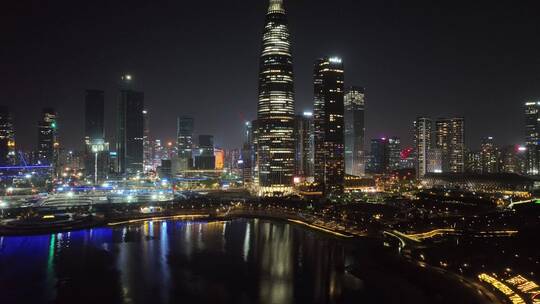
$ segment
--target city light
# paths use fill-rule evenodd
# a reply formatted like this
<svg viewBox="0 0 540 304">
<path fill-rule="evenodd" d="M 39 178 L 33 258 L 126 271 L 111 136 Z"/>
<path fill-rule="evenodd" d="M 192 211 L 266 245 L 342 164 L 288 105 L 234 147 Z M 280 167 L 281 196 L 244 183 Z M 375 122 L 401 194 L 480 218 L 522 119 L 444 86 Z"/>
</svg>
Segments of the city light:
<svg viewBox="0 0 540 304">
<path fill-rule="evenodd" d="M 342 63 L 342 59 L 338 57 L 331 57 L 330 59 L 329 57 L 329 61 L 332 63 L 336 64 L 340 64 Z"/>
</svg>

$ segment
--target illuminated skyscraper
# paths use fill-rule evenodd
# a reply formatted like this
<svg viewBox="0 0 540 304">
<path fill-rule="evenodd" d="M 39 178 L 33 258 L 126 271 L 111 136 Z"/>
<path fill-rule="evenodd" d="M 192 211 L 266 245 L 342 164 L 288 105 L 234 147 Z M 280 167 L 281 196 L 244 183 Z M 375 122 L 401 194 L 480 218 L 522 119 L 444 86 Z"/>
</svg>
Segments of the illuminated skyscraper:
<svg viewBox="0 0 540 304">
<path fill-rule="evenodd" d="M 55 110 L 51 108 L 44 108 L 42 112 L 42 116 L 41 120 L 38 125 L 38 158 L 41 163 L 45 164 L 49 164 L 55 166 L 58 158 L 59 144 L 58 140 L 57 123 L 57 114 Z"/>
<path fill-rule="evenodd" d="M 118 173 L 122 175 L 134 175 L 143 172 L 143 161 L 144 151 L 143 147 L 144 131 L 144 93 L 133 90 L 131 84 L 132 78 L 129 74 L 122 77 L 122 86 L 119 99 L 118 108 L 117 145 Z"/>
<path fill-rule="evenodd" d="M 6 165 L 13 164 L 16 158 L 15 153 L 15 134 L 13 126 L 12 115 L 7 106 L 0 106 L 0 165 Z"/>
<path fill-rule="evenodd" d="M 494 137 L 488 137 L 482 138 L 481 144 L 480 157 L 480 161 L 481 173 L 486 174 L 493 173 L 497 173 L 499 170 L 499 166 L 498 162 L 499 158 L 499 152 L 494 142 Z"/>
<path fill-rule="evenodd" d="M 143 112 L 143 167 L 143 171 L 146 173 L 154 169 L 153 164 L 153 157 L 152 153 L 153 149 L 150 136 L 150 116 L 148 110 L 144 109 Z"/>
<path fill-rule="evenodd" d="M 436 147 L 442 151 L 442 171 L 445 173 L 463 173 L 465 169 L 465 157 L 464 134 L 464 118 L 451 118 L 449 119 L 440 119 L 436 121 L 436 128 L 435 141 Z"/>
<path fill-rule="evenodd" d="M 194 124 L 194 120 L 192 116 L 180 116 L 177 120 L 177 142 L 178 156 L 180 163 L 180 170 L 187 170 L 193 168 L 193 140 Z"/>
<path fill-rule="evenodd" d="M 316 61 L 314 69 L 314 106 L 315 160 L 314 166 L 315 180 L 322 188 L 325 195 L 332 194 L 339 194 L 343 192 L 343 186 L 345 169 L 344 142 L 344 74 L 342 60 L 336 57 L 330 58 L 326 57 Z"/>
<path fill-rule="evenodd" d="M 350 175 L 361 176 L 365 174 L 364 148 L 365 126 L 364 120 L 365 98 L 364 88 L 358 87 L 351 87 L 346 90 L 344 97 L 344 105 L 345 141 L 345 172 Z"/>
<path fill-rule="evenodd" d="M 253 182 L 254 178 L 255 154 L 254 136 L 253 123 L 247 120 L 245 123 L 244 137 L 244 141 L 242 146 L 241 153 L 239 161 L 239 167 L 242 171 L 242 180 L 245 186 L 251 186 Z"/>
<path fill-rule="evenodd" d="M 417 177 L 422 177 L 428 172 L 428 154 L 432 147 L 432 119 L 424 117 L 418 117 L 414 122 L 414 141 L 416 152 L 417 158 L 417 162 L 416 169 Z"/>
<path fill-rule="evenodd" d="M 399 137 L 392 137 L 388 139 L 388 164 L 386 170 L 388 172 L 401 169 L 401 141 Z"/>
<path fill-rule="evenodd" d="M 525 123 L 526 135 L 525 139 L 526 145 L 526 173 L 529 175 L 538 175 L 540 172 L 540 101 L 531 101 L 525 103 Z"/>
<path fill-rule="evenodd" d="M 290 36 L 288 28 L 286 15 L 282 0 L 270 0 L 263 35 L 260 60 L 259 93 L 256 138 L 256 170 L 259 194 L 264 196 L 288 194 L 292 191 L 292 185 L 295 166 L 295 143 L 293 131 L 294 117 L 294 99 L 293 68 L 290 44 Z"/>
<path fill-rule="evenodd" d="M 310 112 L 305 112 L 301 115 L 295 115 L 295 124 L 296 154 L 296 175 L 302 177 L 313 177 L 314 149 L 314 137 L 313 114 Z"/>
</svg>

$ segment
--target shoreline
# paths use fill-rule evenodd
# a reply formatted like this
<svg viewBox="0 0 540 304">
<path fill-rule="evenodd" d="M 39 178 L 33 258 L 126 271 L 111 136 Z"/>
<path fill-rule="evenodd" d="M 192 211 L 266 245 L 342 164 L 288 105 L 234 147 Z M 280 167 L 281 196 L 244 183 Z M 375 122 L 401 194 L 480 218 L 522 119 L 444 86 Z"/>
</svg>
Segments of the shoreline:
<svg viewBox="0 0 540 304">
<path fill-rule="evenodd" d="M 234 214 L 220 215 L 204 212 L 189 214 L 183 214 L 179 213 L 173 214 L 151 214 L 144 216 L 138 216 L 122 218 L 102 219 L 94 217 L 88 220 L 77 223 L 70 223 L 38 227 L 0 225 L 0 237 L 45 235 L 49 234 L 83 230 L 87 229 L 108 227 L 113 228 L 114 226 L 127 225 L 151 221 L 180 220 L 180 221 L 201 220 L 215 221 L 224 220 L 230 220 L 244 218 L 255 218 L 281 221 L 296 225 L 305 227 L 311 230 L 316 231 L 339 238 L 354 239 L 361 237 L 370 237 L 367 235 L 357 235 L 341 230 L 335 230 L 312 223 L 299 217 L 283 216 L 279 216 L 275 214 L 266 214 L 254 213 L 247 211 L 242 211 Z"/>
</svg>

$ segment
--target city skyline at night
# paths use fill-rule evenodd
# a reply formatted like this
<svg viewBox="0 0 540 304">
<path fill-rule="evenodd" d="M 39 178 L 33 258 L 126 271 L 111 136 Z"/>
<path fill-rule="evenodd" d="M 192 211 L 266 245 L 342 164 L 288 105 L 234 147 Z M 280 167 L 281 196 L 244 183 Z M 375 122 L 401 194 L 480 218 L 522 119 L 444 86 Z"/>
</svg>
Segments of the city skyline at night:
<svg viewBox="0 0 540 304">
<path fill-rule="evenodd" d="M 259 15 L 266 10 L 266 3 L 236 1 L 228 4 L 214 3 L 218 15 L 201 14 L 202 20 L 191 23 L 203 34 L 195 36 L 181 30 L 187 26 L 166 13 L 157 20 L 152 13 L 162 13 L 165 8 L 148 4 L 134 7 L 133 12 L 115 20 L 110 19 L 120 7 L 112 3 L 106 10 L 95 11 L 99 5 L 90 7 L 84 14 L 61 1 L 40 11 L 29 24 L 21 24 L 31 16 L 24 10 L 29 4 L 22 2 L 13 8 L 13 14 L 3 20 L 15 26 L 16 31 L 7 34 L 9 40 L 3 62 L 10 76 L 0 96 L 12 109 L 19 146 L 28 149 L 34 148 L 36 140 L 34 126 L 27 123 L 26 117 L 38 120 L 41 106 L 55 107 L 62 118 L 61 138 L 68 149 L 82 148 L 83 125 L 79 118 L 86 88 L 104 90 L 108 116 L 114 106 L 117 96 L 118 79 L 125 72 L 133 73 L 136 89 L 145 92 L 150 113 L 162 119 L 150 122 L 154 138 L 175 139 L 176 116 L 191 115 L 198 121 L 207 120 L 199 132 L 215 135 L 217 145 L 229 148 L 241 146 L 242 123 L 254 119 L 256 110 L 251 106 L 257 97 L 256 84 L 258 41 L 263 23 Z M 297 111 L 312 110 L 311 61 L 325 54 L 340 56 L 348 63 L 348 78 L 352 83 L 365 87 L 370 104 L 366 106 L 366 139 L 397 134 L 405 144 L 412 145 L 412 135 L 403 126 L 408 125 L 418 116 L 464 116 L 468 122 L 466 146 L 479 147 L 481 138 L 492 134 L 500 143 L 514 144 L 522 141 L 524 131 L 512 129 L 517 118 L 520 122 L 523 102 L 536 99 L 540 95 L 533 84 L 538 67 L 531 50 L 536 42 L 532 35 L 538 28 L 531 26 L 525 4 L 514 6 L 508 10 L 497 4 L 485 8 L 478 3 L 468 7 L 471 17 L 455 18 L 460 21 L 447 29 L 443 25 L 459 13 L 459 3 L 445 5 L 443 18 L 435 19 L 441 14 L 437 7 L 427 4 L 406 9 L 397 4 L 368 4 L 359 11 L 357 2 L 341 0 L 328 13 L 328 24 L 324 27 L 316 26 L 310 18 L 324 15 L 325 4 L 321 1 L 290 1 L 287 5 L 291 21 L 290 28 L 295 39 L 292 46 L 295 55 Z M 231 70 L 233 66 L 243 72 L 235 73 L 238 82 L 221 72 L 203 76 L 197 71 L 206 62 L 200 57 L 208 55 L 209 45 L 227 45 L 217 57 L 208 63 L 223 71 Z M 197 3 L 186 7 L 167 7 L 191 20 L 186 11 L 200 12 L 204 8 Z M 151 48 L 136 42 L 155 33 L 163 42 Z M 242 22 L 224 22 L 223 17 L 230 11 L 234 17 L 241 6 Z M 95 28 L 88 28 L 92 16 L 101 14 L 105 22 Z M 232 40 L 225 40 L 210 31 L 217 23 Z M 107 136 L 114 136 L 114 117 L 107 117 Z M 489 43 L 471 39 L 476 32 L 488 33 Z M 132 21 L 146 13 L 151 15 L 149 23 L 139 24 Z M 528 48 L 519 48 L 520 56 L 508 57 L 515 45 L 528 44 Z M 218 107 L 220 114 L 202 111 L 200 105 Z M 44 23 L 41 35 L 32 34 L 32 25 Z M 62 14 L 56 25 L 46 23 L 46 18 Z M 85 38 L 73 34 L 77 28 L 89 33 Z M 326 43 L 317 42 L 318 33 L 331 39 Z M 67 66 L 64 57 L 87 72 Z M 490 21 L 502 18 L 509 21 L 504 26 Z M 239 50 L 228 42 L 237 41 L 246 47 Z M 74 29 L 56 27 L 74 22 Z M 201 91 L 196 82 L 213 89 Z M 200 47 L 206 51 L 195 53 L 190 50 Z M 325 35 L 329 32 L 337 33 L 335 37 Z M 107 25 L 115 30 L 104 32 Z M 115 39 L 125 33 L 125 40 Z M 36 47 L 38 42 L 49 47 Z M 62 43 L 69 38 L 73 44 Z M 36 71 L 31 66 L 43 67 Z M 479 57 L 482 52 L 490 56 Z M 384 122 L 376 117 L 385 117 Z M 58 66 L 59 72 L 52 72 Z"/>
<path fill-rule="evenodd" d="M 498 1 L 470 1 L 252 0 L 151 2 L 140 0 L 51 1 L 22 0 L 9 3 L 0 20 L 0 29 L 5 45 L 0 51 L 0 205 L 0 303 L 248 303 L 259 304 L 302 303 L 540 304 L 540 247 L 536 245 L 540 228 L 540 75 L 538 3 Z"/>
</svg>

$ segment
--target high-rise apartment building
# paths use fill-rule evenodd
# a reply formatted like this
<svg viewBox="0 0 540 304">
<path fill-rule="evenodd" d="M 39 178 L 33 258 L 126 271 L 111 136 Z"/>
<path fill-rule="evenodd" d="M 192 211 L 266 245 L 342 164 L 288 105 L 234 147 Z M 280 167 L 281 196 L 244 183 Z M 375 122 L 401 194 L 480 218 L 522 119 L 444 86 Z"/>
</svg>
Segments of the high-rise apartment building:
<svg viewBox="0 0 540 304">
<path fill-rule="evenodd" d="M 370 164 L 369 168 L 370 173 L 381 174 L 385 173 L 389 165 L 389 157 L 388 138 L 377 138 L 371 140 L 370 159 Z"/>
<path fill-rule="evenodd" d="M 489 136 L 489 137 L 482 138 L 481 142 L 480 157 L 480 163 L 481 173 L 486 174 L 495 173 L 499 172 L 499 162 L 498 164 L 499 156 L 499 151 L 495 144 L 493 137 Z"/>
<path fill-rule="evenodd" d="M 365 90 L 361 87 L 350 87 L 345 91 L 344 98 L 344 120 L 345 128 L 344 132 L 345 150 L 345 172 L 350 175 L 361 176 L 365 174 L 365 162 L 364 158 L 365 154 L 364 149 L 365 125 Z"/>
<path fill-rule="evenodd" d="M 334 194 L 339 194 L 343 192 L 343 186 L 345 170 L 344 123 L 344 72 L 342 60 L 336 57 L 329 58 L 327 56 L 316 61 L 314 69 L 314 130 L 315 154 L 314 171 L 315 181 L 320 185 L 325 195 Z"/>
<path fill-rule="evenodd" d="M 414 142 L 417 160 L 416 169 L 417 177 L 422 178 L 428 171 L 428 154 L 432 147 L 433 142 L 432 137 L 432 121 L 430 118 L 422 117 L 418 117 L 414 122 Z"/>
<path fill-rule="evenodd" d="M 442 171 L 445 173 L 463 173 L 465 169 L 465 156 L 464 133 L 464 118 L 449 118 L 447 119 L 440 119 L 436 121 L 435 142 L 436 147 L 442 151 Z"/>
</svg>

